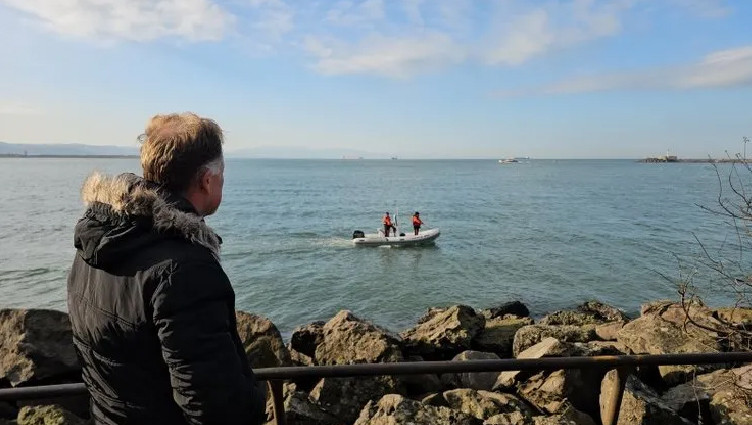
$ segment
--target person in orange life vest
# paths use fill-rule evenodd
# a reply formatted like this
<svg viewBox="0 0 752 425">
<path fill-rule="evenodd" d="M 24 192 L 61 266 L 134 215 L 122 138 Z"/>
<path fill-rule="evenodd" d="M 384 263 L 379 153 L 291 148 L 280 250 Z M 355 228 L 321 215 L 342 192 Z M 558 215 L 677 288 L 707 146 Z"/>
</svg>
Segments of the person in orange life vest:
<svg viewBox="0 0 752 425">
<path fill-rule="evenodd" d="M 384 217 L 383 216 L 384 233 L 386 237 L 389 237 L 390 233 L 390 229 L 395 228 L 392 224 L 391 218 L 388 211 L 387 211 Z"/>
<path fill-rule="evenodd" d="M 423 223 L 420 219 L 419 214 L 420 213 L 416 211 L 412 218 L 413 225 L 414 229 L 414 234 L 418 236 L 420 228 Z"/>
</svg>

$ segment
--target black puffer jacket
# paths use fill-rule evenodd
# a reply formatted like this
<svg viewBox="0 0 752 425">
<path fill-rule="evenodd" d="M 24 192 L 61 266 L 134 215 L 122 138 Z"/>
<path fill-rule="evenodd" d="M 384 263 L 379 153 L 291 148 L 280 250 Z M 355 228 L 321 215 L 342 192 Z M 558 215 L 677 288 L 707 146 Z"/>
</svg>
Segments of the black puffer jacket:
<svg viewBox="0 0 752 425">
<path fill-rule="evenodd" d="M 218 260 L 220 241 L 184 198 L 163 193 L 132 173 L 111 177 L 95 174 L 85 182 L 82 195 L 88 209 L 75 228 L 76 255 L 68 281 L 68 304 L 75 344 L 83 367 L 83 377 L 92 398 L 92 414 L 96 424 L 260 424 L 265 416 L 264 387 L 258 386 L 248 363 L 236 329 L 233 289 Z"/>
</svg>

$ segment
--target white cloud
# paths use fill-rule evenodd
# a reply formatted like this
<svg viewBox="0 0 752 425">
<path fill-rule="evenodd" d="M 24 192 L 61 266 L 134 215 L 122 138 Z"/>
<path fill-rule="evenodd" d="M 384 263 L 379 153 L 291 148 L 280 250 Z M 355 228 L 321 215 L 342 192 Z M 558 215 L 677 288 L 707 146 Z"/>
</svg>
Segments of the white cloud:
<svg viewBox="0 0 752 425">
<path fill-rule="evenodd" d="M 565 48 L 600 38 L 611 36 L 620 32 L 621 26 L 619 18 L 622 11 L 632 3 L 615 1 L 597 3 L 591 0 L 574 0 L 567 3 L 550 3 L 545 6 L 514 15 L 514 19 L 501 19 L 497 26 L 507 29 L 499 35 L 495 35 L 483 55 L 486 62 L 492 64 L 518 65 L 551 50 Z"/>
<path fill-rule="evenodd" d="M 422 26 L 424 25 L 424 21 L 420 9 L 422 4 L 425 0 L 402 0 L 402 6 L 406 15 L 411 22 L 417 25 Z"/>
<path fill-rule="evenodd" d="M 446 35 L 438 33 L 427 33 L 423 35 L 408 37 L 396 37 L 370 36 L 355 44 L 346 43 L 336 40 L 307 37 L 305 44 L 307 51 L 318 58 L 314 68 L 319 72 L 326 75 L 364 74 L 401 78 L 409 77 L 418 73 L 427 72 L 452 64 L 461 63 L 465 58 L 465 52 Z"/>
<path fill-rule="evenodd" d="M 752 45 L 711 53 L 699 62 L 677 66 L 650 69 L 629 73 L 586 76 L 567 80 L 545 87 L 526 90 L 503 91 L 495 94 L 502 97 L 515 96 L 565 94 L 623 90 L 677 90 L 706 89 L 752 85 Z"/>
<path fill-rule="evenodd" d="M 336 25 L 349 26 L 359 25 L 380 20 L 385 17 L 384 4 L 383 0 L 363 0 L 357 3 L 347 0 L 337 2 L 327 13 L 326 20 Z"/>
<path fill-rule="evenodd" d="M 8 101 L 4 101 L 0 100 L 0 115 L 37 115 L 42 114 L 42 110 L 37 107 L 27 104 L 15 102 Z"/>
<path fill-rule="evenodd" d="M 222 39 L 227 30 L 233 24 L 233 17 L 218 5 L 209 0 L 0 0 L 1 3 L 29 14 L 40 21 L 47 29 L 63 35 L 94 39 L 100 41 L 108 39 L 123 39 L 135 41 L 148 41 L 165 37 L 175 37 L 195 41 L 214 41 Z"/>
<path fill-rule="evenodd" d="M 252 27 L 264 34 L 270 35 L 275 38 L 279 38 L 293 30 L 294 26 L 294 9 L 282 0 L 250 0 L 250 5 L 256 13 L 255 19 L 253 19 Z"/>
<path fill-rule="evenodd" d="M 708 18 L 717 18 L 726 16 L 731 13 L 731 8 L 727 6 L 725 0 L 672 0 L 673 3 L 680 7 L 687 9 L 700 16 Z"/>
</svg>

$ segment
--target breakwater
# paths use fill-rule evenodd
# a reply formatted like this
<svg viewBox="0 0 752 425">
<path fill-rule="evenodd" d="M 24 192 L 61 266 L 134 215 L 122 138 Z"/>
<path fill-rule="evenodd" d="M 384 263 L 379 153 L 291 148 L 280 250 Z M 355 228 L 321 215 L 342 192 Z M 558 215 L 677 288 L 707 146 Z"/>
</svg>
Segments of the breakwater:
<svg viewBox="0 0 752 425">
<path fill-rule="evenodd" d="M 637 317 L 629 317 L 618 309 L 592 300 L 572 309 L 551 312 L 536 320 L 530 317 L 528 306 L 515 301 L 480 310 L 462 304 L 430 308 L 416 324 L 399 332 L 385 329 L 346 309 L 329 319 L 298 326 L 285 342 L 272 322 L 258 315 L 237 311 L 238 330 L 253 368 L 296 366 L 314 366 L 385 362 L 586 356 L 626 354 L 711 353 L 742 349 L 750 342 L 713 331 L 733 326 L 747 326 L 752 323 L 752 310 L 743 308 L 712 308 L 699 304 L 682 305 L 668 300 L 645 303 Z M 598 424 L 608 407 L 607 392 L 616 376 L 601 370 L 563 370 L 551 372 L 492 372 L 392 377 L 303 379 L 285 383 L 285 409 L 290 423 L 305 424 L 419 424 Z M 640 368 L 628 380 L 619 416 L 630 423 L 658 424 L 673 423 L 741 423 L 752 412 L 747 391 L 752 389 L 752 367 L 731 364 L 708 366 L 668 366 Z M 76 381 L 80 370 L 72 347 L 70 326 L 66 314 L 55 310 L 0 309 L 0 386 L 22 386 Z M 73 425 L 86 420 L 88 403 L 85 397 L 36 403 L 0 403 L 0 419 L 15 420 L 20 425 L 50 414 L 66 416 Z"/>
</svg>

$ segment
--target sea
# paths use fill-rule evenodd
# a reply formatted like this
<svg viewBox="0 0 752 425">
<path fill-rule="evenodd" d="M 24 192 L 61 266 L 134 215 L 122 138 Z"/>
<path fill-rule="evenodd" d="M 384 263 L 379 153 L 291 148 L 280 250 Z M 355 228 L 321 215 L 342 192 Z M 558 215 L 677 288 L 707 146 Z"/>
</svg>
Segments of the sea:
<svg viewBox="0 0 752 425">
<path fill-rule="evenodd" d="M 223 239 L 222 262 L 236 292 L 236 308 L 268 317 L 287 338 L 296 326 L 333 317 L 341 308 L 397 332 L 411 327 L 429 307 L 463 303 L 480 309 L 519 299 L 536 315 L 576 306 L 593 298 L 635 314 L 646 300 L 678 299 L 676 281 L 690 277 L 709 305 L 734 303 L 735 297 L 713 272 L 696 265 L 699 258 L 739 254 L 729 249 L 738 236 L 728 220 L 702 209 L 715 207 L 730 166 L 684 163 L 645 164 L 630 160 L 527 160 L 501 165 L 495 160 L 347 160 L 227 159 L 223 204 L 207 221 Z M 0 167 L 0 307 L 66 309 L 66 277 L 75 254 L 72 231 L 84 208 L 79 194 L 82 182 L 93 170 L 107 173 L 140 172 L 138 159 L 68 158 L 3 158 Z M 440 228 L 441 236 L 432 247 L 356 247 L 350 242 L 354 229 L 374 233 L 388 210 L 408 232 L 410 216 L 418 210 L 427 228 Z"/>
</svg>

